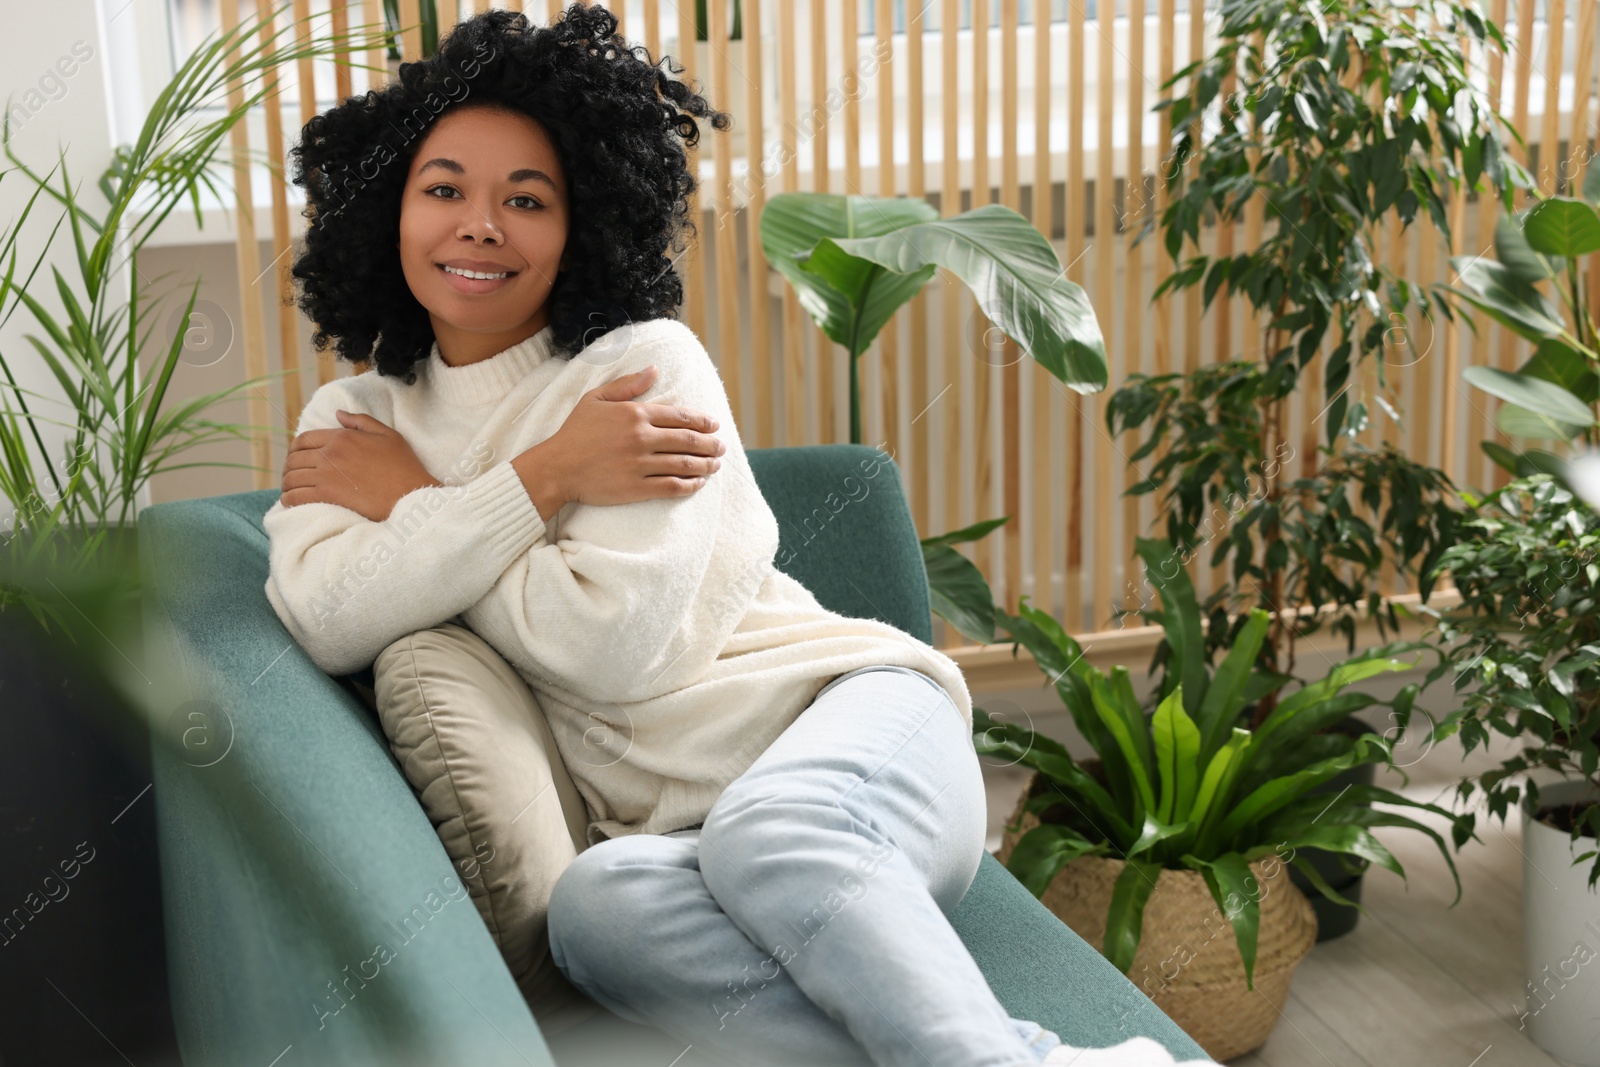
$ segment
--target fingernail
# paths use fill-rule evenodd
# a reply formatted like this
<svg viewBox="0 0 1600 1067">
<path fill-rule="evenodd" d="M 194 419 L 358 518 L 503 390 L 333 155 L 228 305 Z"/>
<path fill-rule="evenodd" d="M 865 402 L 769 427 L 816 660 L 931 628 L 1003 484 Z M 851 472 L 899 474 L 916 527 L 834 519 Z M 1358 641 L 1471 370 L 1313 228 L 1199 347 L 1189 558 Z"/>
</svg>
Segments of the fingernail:
<svg viewBox="0 0 1600 1067">
<path fill-rule="evenodd" d="M 720 460 L 714 458 L 711 466 L 713 471 L 720 469 Z"/>
</svg>

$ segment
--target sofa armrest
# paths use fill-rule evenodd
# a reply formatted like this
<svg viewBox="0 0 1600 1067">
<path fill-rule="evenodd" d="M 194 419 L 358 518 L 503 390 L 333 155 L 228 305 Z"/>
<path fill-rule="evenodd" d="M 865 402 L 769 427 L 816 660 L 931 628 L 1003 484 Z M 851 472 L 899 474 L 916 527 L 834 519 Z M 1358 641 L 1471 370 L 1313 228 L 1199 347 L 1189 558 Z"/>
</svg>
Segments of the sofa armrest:
<svg viewBox="0 0 1600 1067">
<path fill-rule="evenodd" d="M 370 711 L 312 662 L 286 632 L 263 593 L 268 559 L 257 493 L 156 505 L 139 518 L 148 675 L 156 689 L 152 760 L 174 1021 L 186 1065 L 220 1065 L 285 1063 L 374 1064 L 478 1063 L 546 1067 L 554 1063 L 533 1017 Z"/>
<path fill-rule="evenodd" d="M 1211 1060 L 1205 1052 L 1120 971 L 1033 896 L 993 855 L 984 853 L 977 877 L 950 920 L 1010 1016 L 1032 1020 L 1057 1033 L 1064 1042 L 1083 1048 L 1109 1047 L 1137 1036 L 1149 1037 L 1165 1046 L 1178 1059 Z"/>
</svg>

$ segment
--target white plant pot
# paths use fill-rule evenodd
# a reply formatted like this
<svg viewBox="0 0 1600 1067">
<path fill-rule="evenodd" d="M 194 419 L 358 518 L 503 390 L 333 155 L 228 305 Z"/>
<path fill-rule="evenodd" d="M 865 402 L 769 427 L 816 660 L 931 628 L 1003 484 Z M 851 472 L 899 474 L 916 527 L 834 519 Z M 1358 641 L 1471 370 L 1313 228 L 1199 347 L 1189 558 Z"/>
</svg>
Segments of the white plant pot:
<svg viewBox="0 0 1600 1067">
<path fill-rule="evenodd" d="M 1593 859 L 1574 864 L 1575 857 L 1595 847 L 1593 838 L 1580 838 L 1575 847 L 1567 833 L 1534 819 L 1525 801 L 1522 806 L 1524 873 L 1524 938 L 1526 1014 L 1523 1021 L 1533 1042 L 1545 1051 L 1581 1067 L 1600 1067 L 1600 894 L 1589 889 L 1586 876 Z M 1540 786 L 1540 805 L 1572 801 L 1584 795 L 1584 782 L 1561 782 Z"/>
</svg>

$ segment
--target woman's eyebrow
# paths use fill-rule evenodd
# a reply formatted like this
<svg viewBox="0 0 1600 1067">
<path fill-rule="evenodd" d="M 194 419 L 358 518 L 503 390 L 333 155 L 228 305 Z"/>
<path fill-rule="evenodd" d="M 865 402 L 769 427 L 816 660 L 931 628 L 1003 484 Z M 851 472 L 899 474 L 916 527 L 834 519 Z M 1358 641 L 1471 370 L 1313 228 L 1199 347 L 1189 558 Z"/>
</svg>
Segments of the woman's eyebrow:
<svg viewBox="0 0 1600 1067">
<path fill-rule="evenodd" d="M 524 168 L 512 171 L 507 180 L 514 183 L 526 180 L 536 180 L 545 182 L 553 191 L 557 191 L 556 184 L 548 174 L 535 168 Z M 431 168 L 438 167 L 459 175 L 465 173 L 465 168 L 456 161 L 445 158 L 435 158 L 424 164 L 419 170 L 419 175 Z"/>
</svg>

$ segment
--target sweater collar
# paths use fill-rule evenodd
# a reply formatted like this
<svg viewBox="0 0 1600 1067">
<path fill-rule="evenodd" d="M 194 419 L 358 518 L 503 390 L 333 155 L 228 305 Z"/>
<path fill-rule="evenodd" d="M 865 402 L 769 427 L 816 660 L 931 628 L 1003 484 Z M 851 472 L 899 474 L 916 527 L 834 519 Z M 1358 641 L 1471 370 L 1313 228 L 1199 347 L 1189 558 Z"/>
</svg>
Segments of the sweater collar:
<svg viewBox="0 0 1600 1067">
<path fill-rule="evenodd" d="M 530 373 L 549 359 L 552 352 L 553 325 L 548 325 L 532 336 L 489 358 L 458 367 L 444 363 L 437 341 L 433 342 L 426 365 L 430 389 L 446 403 L 466 405 L 482 404 L 502 400 Z"/>
</svg>

